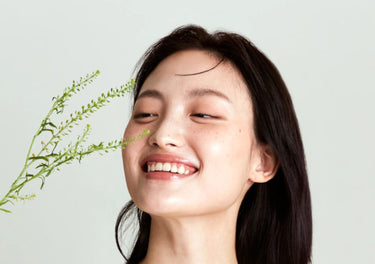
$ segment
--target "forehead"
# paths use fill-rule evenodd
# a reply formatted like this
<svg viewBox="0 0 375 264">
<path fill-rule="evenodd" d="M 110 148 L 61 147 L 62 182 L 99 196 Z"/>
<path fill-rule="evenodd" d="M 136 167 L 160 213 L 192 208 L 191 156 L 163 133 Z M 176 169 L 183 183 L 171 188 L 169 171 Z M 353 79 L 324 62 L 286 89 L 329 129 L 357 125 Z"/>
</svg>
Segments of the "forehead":
<svg viewBox="0 0 375 264">
<path fill-rule="evenodd" d="M 165 72 L 178 76 L 185 76 L 203 74 L 209 71 L 214 69 L 222 60 L 212 53 L 207 51 L 193 50 L 185 50 L 174 53 L 166 58 L 157 66 L 156 71 L 161 69 Z"/>
<path fill-rule="evenodd" d="M 233 64 L 229 60 L 224 60 L 213 54 L 207 51 L 195 50 L 186 50 L 174 53 L 163 60 L 146 79 L 141 89 L 141 94 L 144 89 L 157 89 L 166 90 L 168 85 L 171 85 L 180 88 L 172 90 L 176 92 L 183 92 L 190 88 L 198 89 L 197 88 L 207 89 L 208 88 L 226 93 L 245 94 L 249 95 L 249 92 L 241 74 Z"/>
</svg>

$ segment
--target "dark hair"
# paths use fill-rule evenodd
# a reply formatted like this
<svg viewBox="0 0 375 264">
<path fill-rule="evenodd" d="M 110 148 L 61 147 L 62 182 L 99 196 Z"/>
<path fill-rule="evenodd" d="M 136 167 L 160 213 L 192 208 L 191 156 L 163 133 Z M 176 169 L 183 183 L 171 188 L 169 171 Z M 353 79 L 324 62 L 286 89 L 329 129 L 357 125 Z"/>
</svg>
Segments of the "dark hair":
<svg viewBox="0 0 375 264">
<path fill-rule="evenodd" d="M 311 205 L 310 194 L 303 145 L 297 120 L 291 98 L 285 84 L 273 63 L 247 39 L 235 33 L 217 32 L 210 34 L 204 29 L 198 26 L 190 25 L 178 28 L 149 48 L 142 59 L 142 63 L 136 76 L 136 85 L 134 95 L 134 103 L 142 86 L 146 79 L 162 60 L 176 52 L 191 49 L 207 51 L 231 62 L 241 73 L 249 90 L 254 112 L 254 130 L 256 139 L 259 143 L 267 145 L 272 149 L 279 162 L 279 167 L 273 179 L 265 183 L 254 183 L 246 194 L 239 209 L 236 231 L 236 250 L 238 263 L 266 264 L 270 263 L 277 264 L 300 264 L 311 263 L 312 225 Z M 116 240 L 118 248 L 129 264 L 138 263 L 146 256 L 150 231 L 151 219 L 150 215 L 139 210 L 131 200 L 121 211 L 116 222 Z M 138 212 L 139 230 L 135 245 L 128 260 L 124 255 L 120 246 L 119 237 L 122 224 L 134 210 Z"/>
</svg>

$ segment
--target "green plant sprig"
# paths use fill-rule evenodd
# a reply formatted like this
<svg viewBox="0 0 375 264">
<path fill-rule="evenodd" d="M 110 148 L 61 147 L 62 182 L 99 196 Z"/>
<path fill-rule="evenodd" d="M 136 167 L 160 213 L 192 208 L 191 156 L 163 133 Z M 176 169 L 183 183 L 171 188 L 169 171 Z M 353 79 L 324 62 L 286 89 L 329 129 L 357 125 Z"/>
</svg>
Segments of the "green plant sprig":
<svg viewBox="0 0 375 264">
<path fill-rule="evenodd" d="M 150 132 L 146 130 L 141 134 L 134 138 L 125 141 L 121 140 L 114 140 L 107 143 L 92 144 L 86 147 L 84 145 L 91 131 L 91 126 L 87 124 L 81 135 L 77 136 L 76 142 L 71 142 L 61 149 L 57 148 L 63 143 L 63 138 L 71 133 L 73 128 L 81 121 L 88 118 L 95 112 L 110 102 L 112 98 L 124 96 L 134 88 L 134 79 L 119 88 L 112 88 L 106 93 L 102 93 L 96 100 L 92 100 L 86 105 L 70 114 L 70 118 L 57 125 L 50 120 L 53 114 L 58 115 L 62 114 L 70 98 L 82 90 L 94 80 L 101 73 L 97 71 L 82 78 L 77 81 L 73 81 L 72 85 L 64 89 L 63 94 L 52 98 L 53 104 L 46 116 L 42 121 L 37 131 L 33 137 L 26 156 L 25 164 L 19 175 L 12 184 L 9 190 L 0 201 L 0 210 L 8 213 L 12 212 L 4 207 L 7 203 L 11 203 L 33 199 L 37 195 L 33 194 L 20 195 L 20 192 L 27 183 L 37 179 L 41 180 L 40 190 L 44 187 L 46 178 L 55 170 L 59 171 L 62 164 L 71 164 L 74 159 L 80 162 L 83 158 L 92 153 L 97 152 L 102 155 L 120 148 L 124 147 Z M 41 141 L 42 148 L 36 154 L 32 152 L 36 139 L 43 133 L 47 133 L 51 136 L 46 142 Z M 34 163 L 38 164 L 33 168 L 36 172 L 28 173 Z"/>
</svg>

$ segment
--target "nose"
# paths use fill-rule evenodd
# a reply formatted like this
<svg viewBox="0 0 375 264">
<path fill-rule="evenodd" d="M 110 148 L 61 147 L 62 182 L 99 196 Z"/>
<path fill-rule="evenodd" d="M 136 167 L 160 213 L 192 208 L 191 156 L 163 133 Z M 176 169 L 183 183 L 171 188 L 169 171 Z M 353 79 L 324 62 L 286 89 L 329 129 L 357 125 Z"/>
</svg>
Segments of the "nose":
<svg viewBox="0 0 375 264">
<path fill-rule="evenodd" d="M 165 118 L 160 120 L 158 124 L 153 128 L 150 129 L 150 135 L 148 139 L 148 143 L 152 146 L 166 149 L 175 147 L 179 147 L 183 146 L 184 142 L 183 136 L 184 132 L 183 126 L 181 120 L 176 120 L 176 118 L 172 119 L 173 118 Z"/>
</svg>

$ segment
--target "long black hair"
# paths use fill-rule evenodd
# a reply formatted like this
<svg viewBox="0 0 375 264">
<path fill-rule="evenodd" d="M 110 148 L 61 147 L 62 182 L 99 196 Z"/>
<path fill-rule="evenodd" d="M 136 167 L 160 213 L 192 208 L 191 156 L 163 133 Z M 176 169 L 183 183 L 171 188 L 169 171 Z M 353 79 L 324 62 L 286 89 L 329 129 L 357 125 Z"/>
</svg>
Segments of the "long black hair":
<svg viewBox="0 0 375 264">
<path fill-rule="evenodd" d="M 279 167 L 273 179 L 265 183 L 254 183 L 247 192 L 239 209 L 236 230 L 236 251 L 238 263 L 267 264 L 302 264 L 311 263 L 312 227 L 311 202 L 303 145 L 296 116 L 290 95 L 283 80 L 277 69 L 271 61 L 247 39 L 238 34 L 222 31 L 211 34 L 201 27 L 193 25 L 188 25 L 176 29 L 172 33 L 161 39 L 149 48 L 143 57 L 136 78 L 136 86 L 134 92 L 134 102 L 136 101 L 140 90 L 146 79 L 162 60 L 175 52 L 192 49 L 207 51 L 223 59 L 228 60 L 236 67 L 242 75 L 249 90 L 254 112 L 254 131 L 257 142 L 269 146 L 275 154 L 279 163 Z M 151 219 L 150 215 L 139 210 L 131 200 L 121 211 L 116 222 L 116 240 L 119 250 L 129 264 L 137 264 L 146 256 L 150 231 Z M 120 245 L 120 239 L 122 231 L 122 224 L 135 211 L 139 224 L 139 228 L 135 243 L 128 259 L 124 254 Z"/>
</svg>

